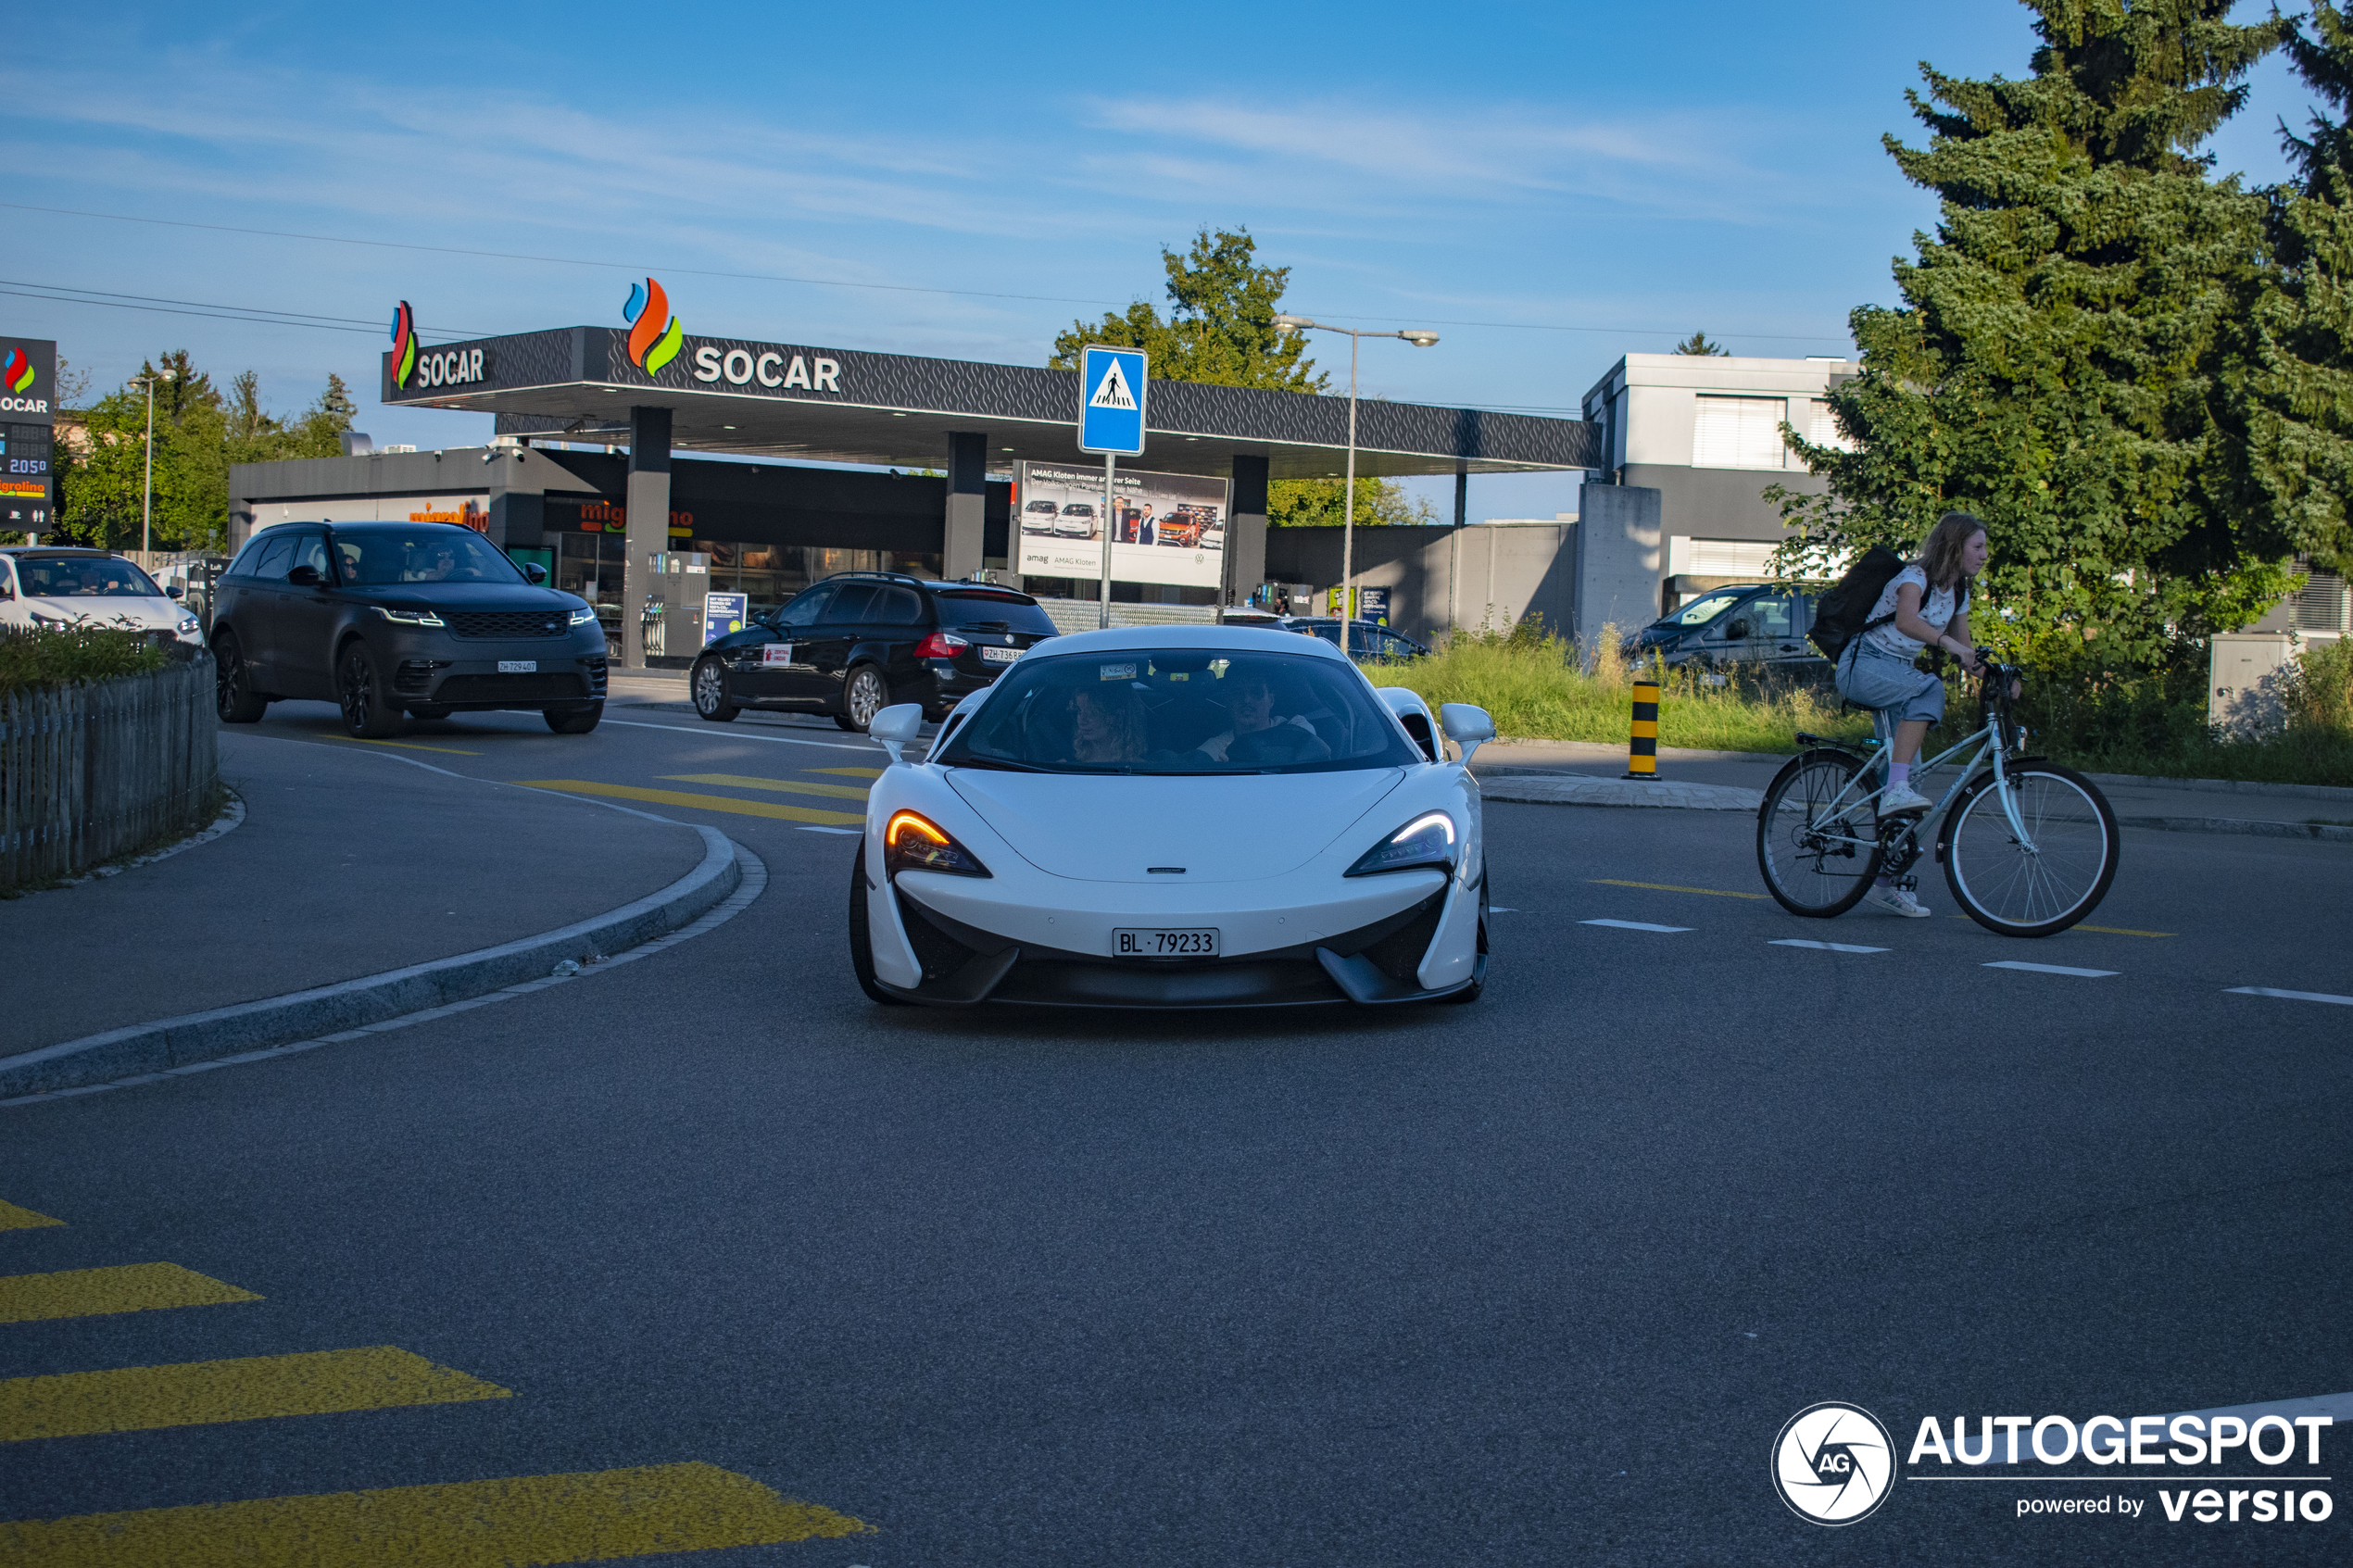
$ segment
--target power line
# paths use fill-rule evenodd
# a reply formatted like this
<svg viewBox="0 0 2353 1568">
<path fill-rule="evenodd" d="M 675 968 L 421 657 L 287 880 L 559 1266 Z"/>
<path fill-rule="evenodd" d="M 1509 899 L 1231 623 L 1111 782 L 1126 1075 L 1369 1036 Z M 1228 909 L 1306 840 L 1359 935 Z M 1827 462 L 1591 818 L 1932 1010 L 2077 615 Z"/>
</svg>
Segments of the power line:
<svg viewBox="0 0 2353 1568">
<path fill-rule="evenodd" d="M 59 303 L 101 306 L 220 320 L 360 333 L 374 336 L 386 335 L 384 327 L 357 324 L 360 319 L 330 317 L 271 309 L 166 299 L 0 279 L 0 294 Z M 488 335 L 471 329 L 441 330 L 440 341 L 458 341 L 462 334 Z"/>
<path fill-rule="evenodd" d="M 0 208 L 264 237 L 635 272 L 640 264 L 305 233 L 1 202 Z M 725 271 L 671 266 L 650 266 L 649 272 L 813 286 L 1101 307 L 1118 309 L 1126 303 L 1101 298 L 1042 295 L 771 274 Z M 1441 320 L 1429 324 L 1493 330 L 1557 332 L 1639 336 L 1679 335 L 1684 329 L 1568 325 L 1551 323 Z M 1845 343 L 1844 335 L 1766 333 L 1728 332 L 1722 336 L 1751 341 Z M 1387 316 L 1336 314 L 1336 320 L 1385 320 Z"/>
</svg>

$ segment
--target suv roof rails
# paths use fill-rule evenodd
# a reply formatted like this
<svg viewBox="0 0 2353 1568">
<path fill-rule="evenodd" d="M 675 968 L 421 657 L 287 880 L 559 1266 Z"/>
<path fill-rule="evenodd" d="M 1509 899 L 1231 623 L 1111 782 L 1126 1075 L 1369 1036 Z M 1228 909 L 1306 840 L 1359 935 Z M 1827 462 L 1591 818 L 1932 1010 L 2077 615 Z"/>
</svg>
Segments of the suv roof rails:
<svg viewBox="0 0 2353 1568">
<path fill-rule="evenodd" d="M 856 578 L 884 580 L 909 584 L 920 588 L 926 585 L 926 580 L 902 572 L 864 570 L 851 570 L 829 574 L 827 578 L 819 580 L 827 582 L 846 578 Z"/>
</svg>

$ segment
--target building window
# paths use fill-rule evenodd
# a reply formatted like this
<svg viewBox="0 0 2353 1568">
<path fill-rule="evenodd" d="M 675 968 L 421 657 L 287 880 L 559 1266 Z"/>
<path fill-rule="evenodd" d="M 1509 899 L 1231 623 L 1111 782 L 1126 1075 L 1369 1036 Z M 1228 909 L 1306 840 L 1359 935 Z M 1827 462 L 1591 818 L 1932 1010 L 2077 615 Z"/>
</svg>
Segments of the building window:
<svg viewBox="0 0 2353 1568">
<path fill-rule="evenodd" d="M 1779 428 L 1788 414 L 1786 399 L 1699 395 L 1692 465 L 1706 468 L 1784 469 L 1786 451 Z"/>
<path fill-rule="evenodd" d="M 2295 627 L 2302 631 L 2347 632 L 2349 628 L 2347 585 L 2342 577 L 2322 571 L 2308 569 L 2309 578 L 2305 587 L 2293 596 Z"/>
<path fill-rule="evenodd" d="M 1829 403 L 1817 401 L 1810 403 L 1806 438 L 1812 445 L 1850 452 L 1855 450 L 1854 444 L 1840 432 Z"/>
</svg>

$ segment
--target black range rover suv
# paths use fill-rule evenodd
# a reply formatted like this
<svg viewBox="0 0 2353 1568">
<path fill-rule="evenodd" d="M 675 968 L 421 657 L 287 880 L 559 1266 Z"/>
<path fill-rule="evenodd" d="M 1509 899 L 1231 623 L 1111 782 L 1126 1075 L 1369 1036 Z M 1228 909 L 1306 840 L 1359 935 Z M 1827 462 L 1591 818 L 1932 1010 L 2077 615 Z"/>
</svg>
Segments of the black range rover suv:
<svg viewBox="0 0 2353 1568">
<path fill-rule="evenodd" d="M 696 710 L 708 721 L 732 721 L 743 708 L 828 713 L 846 730 L 863 731 L 881 709 L 900 703 L 920 703 L 927 718 L 938 721 L 965 696 L 990 684 L 1030 647 L 1056 633 L 1054 624 L 1032 596 L 1009 589 L 982 583 L 933 582 L 898 573 L 848 571 L 813 584 L 779 609 L 766 612 L 743 631 L 717 639 L 696 662 L 689 676 Z"/>
<path fill-rule="evenodd" d="M 544 569 L 518 565 L 479 533 L 448 523 L 291 523 L 273 525 L 251 538 L 220 581 L 213 632 L 220 719 L 228 723 L 254 722 L 272 699 L 308 698 L 336 701 L 351 734 L 374 739 L 398 733 L 405 714 L 432 721 L 458 710 L 537 709 L 556 734 L 585 734 L 598 726 L 606 692 L 607 643 L 593 610 L 580 597 L 543 587 Z"/>
</svg>

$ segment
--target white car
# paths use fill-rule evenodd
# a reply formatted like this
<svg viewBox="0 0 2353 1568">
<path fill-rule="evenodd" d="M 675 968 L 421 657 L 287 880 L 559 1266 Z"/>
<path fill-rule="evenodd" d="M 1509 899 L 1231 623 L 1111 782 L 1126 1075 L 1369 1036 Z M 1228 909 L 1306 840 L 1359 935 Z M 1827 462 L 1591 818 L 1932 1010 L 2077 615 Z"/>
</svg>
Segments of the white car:
<svg viewBox="0 0 2353 1568">
<path fill-rule="evenodd" d="M 1053 638 L 953 709 L 923 763 L 901 759 L 922 717 L 912 704 L 884 710 L 869 729 L 894 759 L 872 789 L 849 894 L 849 947 L 859 984 L 877 1002 L 1184 1008 L 1476 999 L 1485 980 L 1487 891 L 1479 791 L 1466 762 L 1494 729 L 1481 709 L 1447 704 L 1443 728 L 1462 752 L 1450 761 L 1423 699 L 1400 688 L 1377 689 L 1329 644 L 1278 632 L 1226 625 L 1098 631 Z"/>
<path fill-rule="evenodd" d="M 157 643 L 195 649 L 205 646 L 199 621 L 133 562 L 104 550 L 65 546 L 16 546 L 0 549 L 0 625 L 24 627 L 78 625 L 144 633 Z"/>
</svg>

